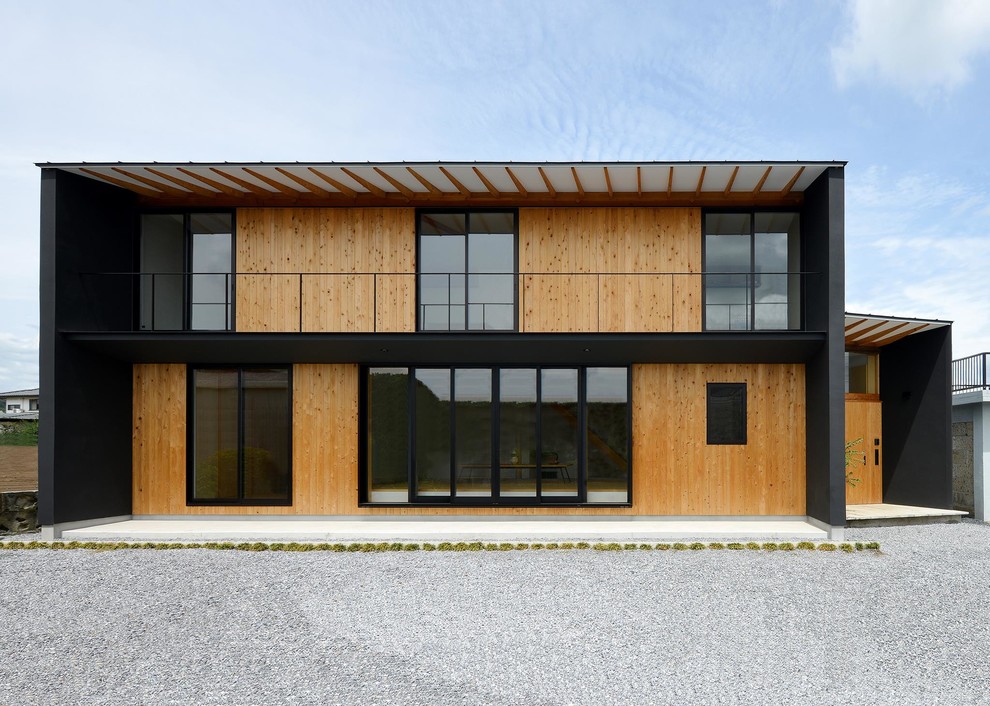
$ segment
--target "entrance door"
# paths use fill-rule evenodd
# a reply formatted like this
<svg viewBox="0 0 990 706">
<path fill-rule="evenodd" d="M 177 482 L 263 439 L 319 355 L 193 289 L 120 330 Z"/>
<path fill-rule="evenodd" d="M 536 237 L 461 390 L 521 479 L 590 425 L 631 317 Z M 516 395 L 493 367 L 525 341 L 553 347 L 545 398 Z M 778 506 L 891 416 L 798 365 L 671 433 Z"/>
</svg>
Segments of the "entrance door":
<svg viewBox="0 0 990 706">
<path fill-rule="evenodd" d="M 847 477 L 855 479 L 855 483 L 846 482 L 846 504 L 874 504 L 883 502 L 882 475 L 882 403 L 875 399 L 851 399 L 848 395 L 845 402 L 845 436 L 846 442 L 860 441 L 850 447 L 849 463 L 846 469 Z"/>
</svg>

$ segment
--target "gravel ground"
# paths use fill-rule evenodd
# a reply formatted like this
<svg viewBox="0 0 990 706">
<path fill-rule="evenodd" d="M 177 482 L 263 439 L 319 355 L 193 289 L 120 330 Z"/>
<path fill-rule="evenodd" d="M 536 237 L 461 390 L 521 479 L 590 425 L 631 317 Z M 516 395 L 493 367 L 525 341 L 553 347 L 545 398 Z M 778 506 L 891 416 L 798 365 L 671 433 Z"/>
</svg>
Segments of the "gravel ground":
<svg viewBox="0 0 990 706">
<path fill-rule="evenodd" d="M 589 704 L 795 703 L 806 704 L 976 704 L 990 701 L 990 525 L 964 524 L 850 530 L 850 541 L 881 541 L 883 553 L 712 551 L 654 552 L 537 551 L 515 552 L 278 553 L 195 550 L 0 551 L 0 613 L 4 658 L 0 665 L 0 703 L 77 704 Z"/>
</svg>

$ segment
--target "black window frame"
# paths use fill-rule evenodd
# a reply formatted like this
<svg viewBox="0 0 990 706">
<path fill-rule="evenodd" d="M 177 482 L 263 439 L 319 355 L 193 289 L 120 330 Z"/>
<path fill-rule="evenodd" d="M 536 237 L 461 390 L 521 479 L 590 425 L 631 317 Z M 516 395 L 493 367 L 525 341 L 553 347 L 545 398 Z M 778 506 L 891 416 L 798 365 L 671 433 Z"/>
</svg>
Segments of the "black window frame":
<svg viewBox="0 0 990 706">
<path fill-rule="evenodd" d="M 706 445 L 731 446 L 748 445 L 748 384 L 744 382 L 708 382 L 706 388 Z M 713 421 L 712 393 L 717 390 L 741 390 L 741 424 L 736 425 L 741 431 L 741 436 L 730 436 L 726 435 L 720 438 L 716 435 L 718 430 Z"/>
<path fill-rule="evenodd" d="M 519 332 L 520 287 L 519 282 L 519 209 L 502 207 L 488 208 L 468 208 L 458 209 L 434 207 L 416 209 L 415 216 L 416 239 L 415 264 L 416 286 L 416 332 L 440 334 L 499 334 Z M 467 297 L 467 285 L 469 252 L 470 216 L 474 213 L 509 213 L 513 215 L 513 290 L 513 327 L 509 329 L 467 329 L 468 316 L 467 309 L 470 303 Z M 421 216 L 429 214 L 449 214 L 465 216 L 465 284 L 465 329 L 423 329 L 421 313 L 421 277 L 424 273 L 420 272 L 421 254 Z"/>
<path fill-rule="evenodd" d="M 702 274 L 701 303 L 702 308 L 701 325 L 702 332 L 735 333 L 804 331 L 806 327 L 807 277 L 808 273 L 804 271 L 805 258 L 803 213 L 802 209 L 794 207 L 742 208 L 721 207 L 701 209 L 701 270 Z M 799 296 L 799 324 L 798 328 L 770 329 L 755 329 L 755 291 L 756 287 L 755 252 L 756 216 L 762 213 L 792 213 L 797 214 L 801 223 L 799 234 L 799 253 L 800 271 L 787 274 L 796 274 L 800 277 Z M 707 319 L 707 278 L 709 274 L 717 275 L 722 273 L 710 273 L 706 271 L 707 253 L 706 217 L 710 214 L 733 214 L 748 215 L 750 219 L 749 245 L 750 249 L 750 280 L 748 287 L 750 293 L 749 312 L 749 326 L 745 329 L 734 329 L 708 328 Z"/>
<path fill-rule="evenodd" d="M 477 363 L 423 364 L 392 362 L 361 366 L 359 372 L 359 388 L 358 503 L 360 507 L 548 507 L 623 508 L 632 507 L 634 486 L 633 441 L 633 366 L 610 363 L 550 364 L 493 364 Z M 416 369 L 442 369 L 452 371 L 452 398 L 454 393 L 453 380 L 454 371 L 460 369 L 490 369 L 492 373 L 492 468 L 500 467 L 499 448 L 500 422 L 497 408 L 500 403 L 499 372 L 504 369 L 535 369 L 537 373 L 537 397 L 536 430 L 538 448 L 542 448 L 541 427 L 541 400 L 542 370 L 547 369 L 576 369 L 578 373 L 578 399 L 579 417 L 576 477 L 578 481 L 578 499 L 569 496 L 554 500 L 554 496 L 542 497 L 542 472 L 537 468 L 537 492 L 535 497 L 499 497 L 499 473 L 492 474 L 492 497 L 457 498 L 453 452 L 451 456 L 452 477 L 451 496 L 442 500 L 417 498 L 415 492 L 415 393 L 415 373 Z M 587 418 L 587 372 L 588 368 L 621 368 L 626 370 L 626 422 L 628 431 L 627 448 L 627 499 L 623 502 L 587 502 L 588 423 Z M 371 502 L 369 495 L 368 439 L 370 414 L 368 406 L 368 393 L 371 368 L 406 368 L 410 392 L 407 396 L 407 486 L 408 500 L 404 502 Z M 456 429 L 452 428 L 451 436 L 452 449 L 456 444 Z M 455 410 L 451 404 L 452 419 Z"/>
<path fill-rule="evenodd" d="M 134 307 L 132 324 L 134 331 L 161 332 L 174 332 L 203 331 L 217 333 L 236 332 L 236 296 L 237 274 L 236 267 L 237 245 L 237 232 L 236 209 L 192 209 L 157 208 L 143 209 L 137 213 L 136 224 L 136 244 L 133 257 L 135 276 L 134 280 L 133 301 L 139 303 Z M 174 215 L 183 217 L 183 278 L 182 329 L 141 328 L 141 320 L 143 303 L 141 299 L 141 283 L 144 273 L 141 268 L 141 262 L 143 242 L 142 233 L 142 217 L 155 215 Z M 231 228 L 230 283 L 230 299 L 228 303 L 230 311 L 229 325 L 222 329 L 192 329 L 192 269 L 193 247 L 192 216 L 199 215 L 226 215 L 230 217 Z"/>
<path fill-rule="evenodd" d="M 293 506 L 293 479 L 294 475 L 293 458 L 293 365 L 283 363 L 269 364 L 262 363 L 242 364 L 187 364 L 186 369 L 187 386 L 186 405 L 186 506 L 241 506 L 245 507 L 274 506 Z M 243 499 L 244 400 L 242 378 L 243 371 L 256 369 L 278 369 L 287 371 L 287 445 L 289 466 L 288 473 L 288 481 L 285 499 Z M 195 418 L 195 374 L 196 370 L 238 370 L 238 492 L 241 497 L 234 499 L 198 499 L 194 497 L 195 483 L 195 437 L 196 433 Z"/>
</svg>

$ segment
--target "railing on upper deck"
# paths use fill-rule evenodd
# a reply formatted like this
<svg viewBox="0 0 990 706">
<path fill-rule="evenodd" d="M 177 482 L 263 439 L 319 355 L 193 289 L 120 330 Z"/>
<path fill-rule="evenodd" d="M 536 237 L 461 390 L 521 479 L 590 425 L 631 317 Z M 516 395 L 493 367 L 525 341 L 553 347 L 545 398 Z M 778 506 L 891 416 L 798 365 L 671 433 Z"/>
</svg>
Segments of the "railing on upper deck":
<svg viewBox="0 0 990 706">
<path fill-rule="evenodd" d="M 473 273 L 255 273 L 90 273 L 82 276 L 81 290 L 93 313 L 87 331 L 144 331 L 393 332 L 415 331 L 522 332 L 681 332 L 743 330 L 802 330 L 802 304 L 808 279 L 816 273 L 793 272 L 645 273 L 573 272 Z"/>
<path fill-rule="evenodd" d="M 957 393 L 975 390 L 990 390 L 990 353 L 985 352 L 952 361 L 952 392 Z"/>
</svg>

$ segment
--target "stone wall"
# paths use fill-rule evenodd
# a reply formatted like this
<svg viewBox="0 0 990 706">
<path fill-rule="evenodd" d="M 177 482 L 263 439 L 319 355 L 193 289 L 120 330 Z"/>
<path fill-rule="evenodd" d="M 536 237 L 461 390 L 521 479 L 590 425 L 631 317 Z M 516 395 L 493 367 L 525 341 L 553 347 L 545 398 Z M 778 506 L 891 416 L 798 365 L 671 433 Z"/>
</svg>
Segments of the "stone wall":
<svg viewBox="0 0 990 706">
<path fill-rule="evenodd" d="M 972 513 L 974 509 L 974 485 L 973 446 L 974 442 L 972 421 L 962 421 L 952 423 L 953 505 L 955 509 L 964 510 Z"/>
<path fill-rule="evenodd" d="M 37 529 L 38 493 L 34 491 L 23 491 L 19 492 L 6 492 L 0 493 L 0 534 L 27 532 Z"/>
</svg>

